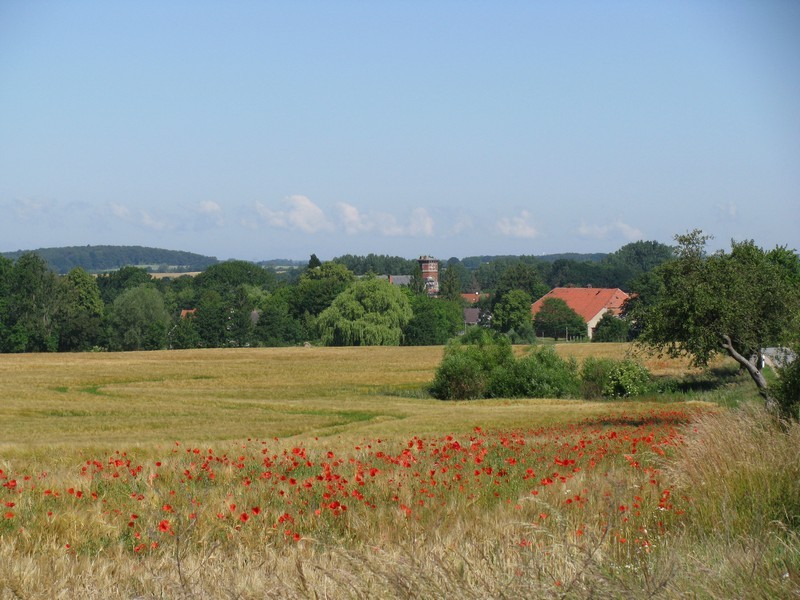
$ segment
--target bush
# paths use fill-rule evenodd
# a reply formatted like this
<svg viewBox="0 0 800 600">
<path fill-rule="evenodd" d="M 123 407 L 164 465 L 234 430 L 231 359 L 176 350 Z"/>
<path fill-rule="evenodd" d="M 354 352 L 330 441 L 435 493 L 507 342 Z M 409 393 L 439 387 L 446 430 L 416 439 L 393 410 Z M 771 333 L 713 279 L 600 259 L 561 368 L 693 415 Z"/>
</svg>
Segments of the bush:
<svg viewBox="0 0 800 600">
<path fill-rule="evenodd" d="M 609 371 L 603 390 L 603 396 L 608 397 L 625 397 L 642 395 L 652 391 L 652 383 L 651 376 L 646 367 L 632 360 L 624 360 L 616 363 Z"/>
<path fill-rule="evenodd" d="M 533 351 L 521 358 L 506 365 L 501 366 L 493 371 L 489 382 L 488 393 L 489 397 L 515 397 L 560 398 L 577 396 L 580 388 L 577 365 L 574 359 L 565 360 L 558 356 L 554 349 L 549 347 Z"/>
<path fill-rule="evenodd" d="M 788 356 L 777 369 L 779 378 L 773 386 L 773 394 L 777 402 L 782 416 L 796 420 L 800 419 L 800 359 L 797 358 L 800 351 L 800 344 L 794 348 L 793 355 L 790 361 Z"/>
<path fill-rule="evenodd" d="M 617 363 L 617 361 L 607 358 L 596 358 L 590 356 L 584 361 L 580 371 L 581 385 L 581 394 L 583 398 L 590 399 L 595 399 L 603 397 L 604 390 L 609 380 L 610 373 Z"/>
<path fill-rule="evenodd" d="M 456 400 L 492 397 L 575 397 L 579 391 L 580 386 L 575 359 L 567 361 L 560 358 L 551 347 L 532 352 L 516 361 L 507 337 L 476 328 L 459 340 L 452 341 L 445 349 L 445 355 L 436 373 L 430 392 L 435 398 Z"/>
<path fill-rule="evenodd" d="M 514 359 L 510 343 L 506 337 L 482 328 L 474 328 L 459 339 L 454 339 L 446 346 L 444 358 L 437 371 L 430 389 L 431 395 L 438 399 L 455 400 L 474 399 L 487 397 L 489 380 L 493 371 L 507 364 L 513 363 Z"/>
<path fill-rule="evenodd" d="M 532 323 L 525 323 L 515 328 L 510 329 L 506 334 L 512 344 L 535 344 L 537 341 L 535 331 Z"/>
<path fill-rule="evenodd" d="M 606 312 L 598 323 L 591 341 L 594 342 L 624 342 L 628 340 L 629 332 L 629 323 L 621 318 Z"/>
</svg>

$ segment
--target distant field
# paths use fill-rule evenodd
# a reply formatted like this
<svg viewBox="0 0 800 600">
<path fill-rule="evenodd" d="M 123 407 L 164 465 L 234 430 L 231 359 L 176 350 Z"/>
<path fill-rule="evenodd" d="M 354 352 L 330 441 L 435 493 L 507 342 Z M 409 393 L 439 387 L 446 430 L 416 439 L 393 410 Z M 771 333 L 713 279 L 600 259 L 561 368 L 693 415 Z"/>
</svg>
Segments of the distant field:
<svg viewBox="0 0 800 600">
<path fill-rule="evenodd" d="M 349 348 L 225 349 L 116 353 L 0 355 L 0 387 L 4 400 L 0 408 L 0 448 L 21 450 L 36 445 L 167 444 L 175 440 L 230 440 L 249 437 L 270 437 L 396 434 L 401 435 L 447 431 L 467 431 L 477 423 L 485 427 L 506 427 L 563 422 L 607 411 L 631 410 L 630 404 L 591 403 L 569 400 L 476 401 L 454 405 L 423 397 L 423 389 L 432 378 L 442 354 L 442 347 L 378 348 Z M 582 359 L 589 355 L 622 357 L 631 350 L 627 344 L 558 344 L 558 352 Z M 677 361 L 648 361 L 655 373 L 686 368 Z"/>
<path fill-rule="evenodd" d="M 176 278 L 183 276 L 189 276 L 193 277 L 198 275 L 202 271 L 193 271 L 189 272 L 152 272 L 148 274 L 155 279 Z"/>
<path fill-rule="evenodd" d="M 0 355 L 0 598 L 112 598 L 146 600 L 161 598 L 454 598 L 795 598 L 800 591 L 800 538 L 783 524 L 792 522 L 800 474 L 795 466 L 800 426 L 786 432 L 755 411 L 743 414 L 680 395 L 622 402 L 538 399 L 440 402 L 424 393 L 442 356 L 442 347 L 414 348 L 331 348 L 227 349 L 125 353 Z M 583 361 L 588 356 L 630 356 L 627 344 L 560 344 L 556 351 Z M 656 375 L 686 373 L 685 363 L 641 357 Z M 730 377 L 721 384 L 722 391 L 744 399 L 752 388 L 742 378 Z"/>
</svg>

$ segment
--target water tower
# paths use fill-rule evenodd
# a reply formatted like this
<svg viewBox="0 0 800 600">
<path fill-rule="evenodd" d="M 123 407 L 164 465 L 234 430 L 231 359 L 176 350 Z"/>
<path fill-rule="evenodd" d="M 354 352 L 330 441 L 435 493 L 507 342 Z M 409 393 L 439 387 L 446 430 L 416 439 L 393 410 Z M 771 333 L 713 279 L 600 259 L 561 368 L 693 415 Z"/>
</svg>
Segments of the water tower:
<svg viewBox="0 0 800 600">
<path fill-rule="evenodd" d="M 439 291 L 439 275 L 438 271 L 439 267 L 439 261 L 433 257 L 427 256 L 421 256 L 418 260 L 422 273 L 422 278 L 425 284 L 426 292 L 430 295 L 436 295 Z"/>
</svg>

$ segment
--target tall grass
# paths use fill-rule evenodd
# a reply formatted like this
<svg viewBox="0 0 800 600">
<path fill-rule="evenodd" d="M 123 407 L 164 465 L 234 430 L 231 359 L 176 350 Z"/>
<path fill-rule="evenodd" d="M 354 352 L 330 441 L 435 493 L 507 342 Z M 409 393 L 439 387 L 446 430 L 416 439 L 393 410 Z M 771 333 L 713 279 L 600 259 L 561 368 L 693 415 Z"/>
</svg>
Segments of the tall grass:
<svg viewBox="0 0 800 600">
<path fill-rule="evenodd" d="M 5 402 L 0 410 L 0 582 L 0 598 L 607 598 L 796 598 L 800 593 L 800 466 L 797 459 L 800 425 L 776 422 L 755 407 L 732 410 L 707 402 L 593 402 L 542 400 L 499 400 L 446 404 L 412 392 L 431 379 L 442 349 L 281 349 L 116 355 L 0 357 Z M 724 379 L 730 398 L 749 398 L 750 382 Z M 568 345 L 581 362 L 592 348 L 614 345 Z M 647 363 L 652 372 L 675 374 L 680 365 Z M 710 385 L 687 396 L 696 400 L 719 393 Z M 622 358 L 627 347 L 620 344 L 612 358 Z"/>
</svg>

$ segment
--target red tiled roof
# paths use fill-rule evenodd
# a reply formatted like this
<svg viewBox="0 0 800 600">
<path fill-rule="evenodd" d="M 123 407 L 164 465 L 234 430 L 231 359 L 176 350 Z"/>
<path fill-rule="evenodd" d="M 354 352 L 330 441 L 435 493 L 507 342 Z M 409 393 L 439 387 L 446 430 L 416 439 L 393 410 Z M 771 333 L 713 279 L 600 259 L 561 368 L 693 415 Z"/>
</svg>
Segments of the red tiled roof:
<svg viewBox="0 0 800 600">
<path fill-rule="evenodd" d="M 489 297 L 489 293 L 481 293 L 476 292 L 472 293 L 462 293 L 461 296 L 465 301 L 472 304 L 477 303 L 480 299 Z"/>
<path fill-rule="evenodd" d="M 532 317 L 537 314 L 544 300 L 548 298 L 558 298 L 565 301 L 568 306 L 588 322 L 604 309 L 615 315 L 619 315 L 623 304 L 631 296 L 618 288 L 555 288 L 531 305 Z"/>
</svg>

